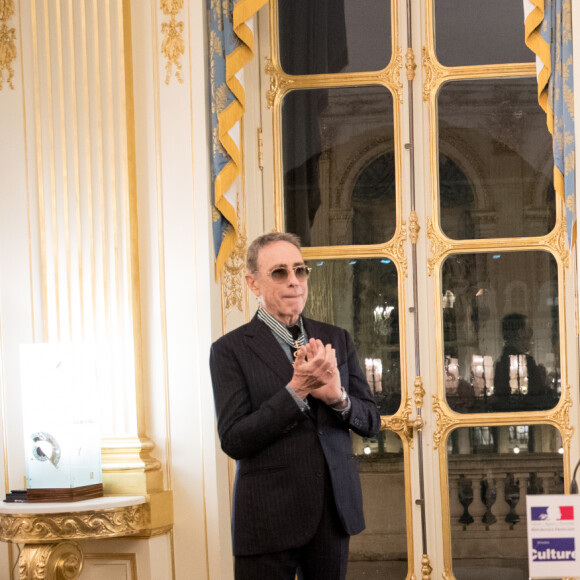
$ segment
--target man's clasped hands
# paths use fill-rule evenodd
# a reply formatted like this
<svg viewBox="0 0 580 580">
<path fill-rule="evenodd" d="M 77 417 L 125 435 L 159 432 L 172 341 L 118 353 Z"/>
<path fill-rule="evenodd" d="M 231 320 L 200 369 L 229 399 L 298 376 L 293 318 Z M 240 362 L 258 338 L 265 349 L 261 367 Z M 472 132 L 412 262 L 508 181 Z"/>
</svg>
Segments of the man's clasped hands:
<svg viewBox="0 0 580 580">
<path fill-rule="evenodd" d="M 327 404 L 331 404 L 340 398 L 341 392 L 340 377 L 337 366 L 336 353 L 330 344 L 324 345 L 321 340 L 311 338 L 308 343 L 299 348 L 295 355 L 294 372 L 290 385 L 297 395 L 304 399 L 309 395 L 318 399 Z"/>
</svg>

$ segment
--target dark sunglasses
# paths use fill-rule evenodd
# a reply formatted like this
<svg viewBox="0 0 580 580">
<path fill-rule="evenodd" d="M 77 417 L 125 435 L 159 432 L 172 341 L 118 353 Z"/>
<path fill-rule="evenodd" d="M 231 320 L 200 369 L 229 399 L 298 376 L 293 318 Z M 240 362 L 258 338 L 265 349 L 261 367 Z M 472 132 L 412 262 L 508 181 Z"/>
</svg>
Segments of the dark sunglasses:
<svg viewBox="0 0 580 580">
<path fill-rule="evenodd" d="M 279 267 L 275 268 L 268 273 L 272 280 L 276 282 L 282 282 L 287 280 L 289 276 L 289 271 L 292 270 L 298 280 L 307 280 L 313 268 L 305 265 L 297 266 L 290 269 L 283 267 Z"/>
</svg>

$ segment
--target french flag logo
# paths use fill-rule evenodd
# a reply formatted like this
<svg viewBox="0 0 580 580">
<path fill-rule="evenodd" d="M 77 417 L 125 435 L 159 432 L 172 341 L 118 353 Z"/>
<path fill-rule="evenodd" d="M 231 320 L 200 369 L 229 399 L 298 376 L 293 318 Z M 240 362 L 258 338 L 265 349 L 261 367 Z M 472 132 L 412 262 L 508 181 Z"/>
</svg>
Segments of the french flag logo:
<svg viewBox="0 0 580 580">
<path fill-rule="evenodd" d="M 531 507 L 531 517 L 532 521 L 557 521 L 574 520 L 574 506 L 558 506 L 558 510 L 556 513 L 553 508 L 551 509 L 546 506 L 542 506 L 540 507 Z"/>
</svg>

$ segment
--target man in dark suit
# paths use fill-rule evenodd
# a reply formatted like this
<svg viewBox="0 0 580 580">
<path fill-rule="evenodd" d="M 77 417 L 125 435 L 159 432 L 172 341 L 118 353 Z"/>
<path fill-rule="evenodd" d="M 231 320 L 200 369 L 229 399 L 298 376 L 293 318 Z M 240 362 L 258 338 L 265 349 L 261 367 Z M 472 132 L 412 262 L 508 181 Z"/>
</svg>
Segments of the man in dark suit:
<svg viewBox="0 0 580 580">
<path fill-rule="evenodd" d="M 351 338 L 345 330 L 301 316 L 306 302 L 310 269 L 304 263 L 298 238 L 292 234 L 272 233 L 257 238 L 248 249 L 246 282 L 259 301 L 258 311 L 251 322 L 227 334 L 213 344 L 210 361 L 219 435 L 223 451 L 237 461 L 232 524 L 236 580 L 293 580 L 297 572 L 305 580 L 342 580 L 346 576 L 349 536 L 364 530 L 362 499 L 357 460 L 352 453 L 349 429 L 364 437 L 374 437 L 380 428 L 380 416 L 356 357 Z"/>
</svg>

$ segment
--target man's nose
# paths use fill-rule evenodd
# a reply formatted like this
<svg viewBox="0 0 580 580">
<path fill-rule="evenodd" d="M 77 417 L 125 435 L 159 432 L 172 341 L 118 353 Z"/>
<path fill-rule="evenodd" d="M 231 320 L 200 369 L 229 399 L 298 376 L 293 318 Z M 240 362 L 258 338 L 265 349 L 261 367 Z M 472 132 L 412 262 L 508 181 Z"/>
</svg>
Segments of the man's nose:
<svg viewBox="0 0 580 580">
<path fill-rule="evenodd" d="M 299 280 L 294 269 L 289 269 L 288 272 L 288 284 L 293 286 L 299 284 Z"/>
</svg>

